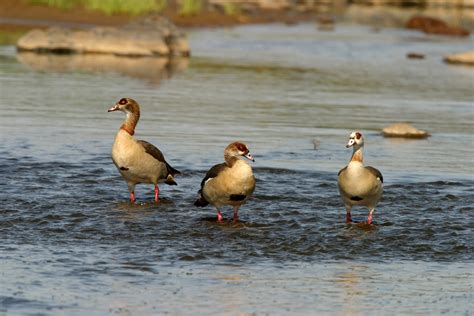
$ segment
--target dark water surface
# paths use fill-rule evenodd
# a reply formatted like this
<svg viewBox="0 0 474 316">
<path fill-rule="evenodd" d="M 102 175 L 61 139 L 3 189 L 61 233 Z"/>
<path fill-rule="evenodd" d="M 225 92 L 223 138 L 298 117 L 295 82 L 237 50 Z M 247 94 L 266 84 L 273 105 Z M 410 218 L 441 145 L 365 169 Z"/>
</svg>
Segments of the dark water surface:
<svg viewBox="0 0 474 316">
<path fill-rule="evenodd" d="M 336 314 L 349 315 L 410 314 L 473 314 L 473 273 L 474 263 L 473 92 L 474 69 L 444 65 L 439 58 L 453 50 L 467 50 L 473 39 L 450 39 L 391 29 L 372 34 L 367 27 L 342 27 L 331 33 L 319 33 L 313 25 L 290 27 L 269 25 L 190 32 L 194 56 L 191 61 L 121 60 L 114 57 L 98 60 L 87 58 L 16 55 L 11 47 L 0 47 L 0 175 L 0 314 L 101 315 L 105 314 L 240 315 Z M 122 96 L 132 96 L 143 106 L 136 136 L 158 145 L 172 165 L 183 172 L 176 187 L 161 186 L 162 202 L 153 204 L 153 186 L 137 185 L 138 205 L 129 205 L 127 188 L 110 160 L 110 148 L 123 116 L 105 111 Z M 240 224 L 216 225 L 214 209 L 193 207 L 200 181 L 209 166 L 221 161 L 224 146 L 235 139 L 245 141 L 256 158 L 254 169 L 258 184 L 252 199 L 240 209 Z M 358 128 L 366 135 L 366 162 L 382 170 L 386 190 L 375 214 L 375 226 L 346 225 L 344 208 L 337 192 L 337 171 L 346 164 L 351 152 L 344 148 L 349 133 Z M 382 139 L 379 128 L 397 121 L 409 121 L 433 134 L 427 141 Z M 406 61 L 404 53 L 413 50 L 428 53 L 427 60 Z M 363 222 L 367 214 L 366 209 L 353 209 L 353 219 Z M 226 209 L 223 216 L 231 217 L 231 209 Z"/>
</svg>

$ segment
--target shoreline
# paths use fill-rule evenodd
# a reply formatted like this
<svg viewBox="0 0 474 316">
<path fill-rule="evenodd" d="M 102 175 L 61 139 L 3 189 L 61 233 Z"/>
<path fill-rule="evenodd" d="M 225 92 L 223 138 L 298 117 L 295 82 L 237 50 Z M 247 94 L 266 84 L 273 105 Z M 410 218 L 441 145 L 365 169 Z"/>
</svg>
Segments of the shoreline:
<svg viewBox="0 0 474 316">
<path fill-rule="evenodd" d="M 0 45 L 15 44 L 20 37 L 32 29 L 46 29 L 54 26 L 75 29 L 85 29 L 97 26 L 110 27 L 115 27 L 127 24 L 136 19 L 142 18 L 148 15 L 158 14 L 167 18 L 178 27 L 183 29 L 232 27 L 242 25 L 277 23 L 292 25 L 308 22 L 319 24 L 320 29 L 331 30 L 335 23 L 350 23 L 373 26 L 378 29 L 388 27 L 405 28 L 405 24 L 413 15 L 424 15 L 441 19 L 454 26 L 463 27 L 474 32 L 474 8 L 446 7 L 402 7 L 382 5 L 373 5 L 353 4 L 340 6 L 328 5 L 308 10 L 259 9 L 232 14 L 227 14 L 218 10 L 202 10 L 199 14 L 182 16 L 176 8 L 170 7 L 159 13 L 150 13 L 142 15 L 122 14 L 108 14 L 98 11 L 91 11 L 80 7 L 67 10 L 48 6 L 31 4 L 25 1 L 9 0 L 1 0 L 0 5 Z"/>
<path fill-rule="evenodd" d="M 202 10 L 199 14 L 182 16 L 176 8 L 168 8 L 160 13 L 148 13 L 162 15 L 167 18 L 177 26 L 183 28 L 212 27 L 229 27 L 247 24 L 282 23 L 290 25 L 310 21 L 325 23 L 346 18 L 358 22 L 366 18 L 375 17 L 382 20 L 389 20 L 399 16 L 405 17 L 410 14 L 424 14 L 439 18 L 445 19 L 457 26 L 463 25 L 469 29 L 474 30 L 474 8 L 446 7 L 401 7 L 382 5 L 351 4 L 342 6 L 324 6 L 310 10 L 259 9 L 233 14 L 228 14 L 215 10 Z M 14 0 L 1 0 L 0 5 L 0 31 L 27 31 L 34 28 L 46 28 L 52 26 L 61 26 L 73 28 L 86 28 L 96 26 L 118 26 L 126 24 L 135 19 L 148 15 L 116 14 L 109 15 L 99 11 L 94 11 L 79 7 L 67 10 L 49 6 L 30 4 L 26 2 Z M 400 18 L 396 23 L 400 23 Z"/>
<path fill-rule="evenodd" d="M 44 28 L 52 26 L 64 26 L 74 28 L 85 28 L 95 26 L 118 26 L 126 24 L 133 20 L 149 14 L 159 14 L 164 16 L 179 27 L 187 28 L 202 27 L 220 27 L 233 26 L 245 24 L 253 24 L 281 22 L 291 24 L 300 22 L 309 21 L 315 17 L 315 12 L 302 12 L 279 10 L 274 10 L 262 9 L 252 14 L 235 14 L 229 15 L 222 12 L 205 10 L 195 15 L 180 15 L 176 9 L 169 8 L 159 13 L 150 13 L 136 16 L 129 14 L 113 14 L 109 15 L 102 12 L 89 10 L 79 7 L 73 9 L 65 10 L 59 8 L 41 5 L 30 4 L 14 0 L 4 0 L 0 2 L 0 31 L 26 31 L 35 28 Z"/>
</svg>

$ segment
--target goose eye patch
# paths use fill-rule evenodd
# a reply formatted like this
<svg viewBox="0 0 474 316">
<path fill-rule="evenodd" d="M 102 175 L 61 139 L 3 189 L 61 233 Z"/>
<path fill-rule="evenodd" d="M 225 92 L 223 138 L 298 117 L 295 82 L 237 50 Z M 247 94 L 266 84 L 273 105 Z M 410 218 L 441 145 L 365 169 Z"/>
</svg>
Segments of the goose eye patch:
<svg viewBox="0 0 474 316">
<path fill-rule="evenodd" d="M 242 144 L 239 144 L 237 147 L 239 151 L 246 152 L 247 150 L 246 146 Z"/>
<path fill-rule="evenodd" d="M 123 105 L 127 103 L 127 100 L 124 98 L 122 98 L 119 102 L 119 104 Z"/>
</svg>

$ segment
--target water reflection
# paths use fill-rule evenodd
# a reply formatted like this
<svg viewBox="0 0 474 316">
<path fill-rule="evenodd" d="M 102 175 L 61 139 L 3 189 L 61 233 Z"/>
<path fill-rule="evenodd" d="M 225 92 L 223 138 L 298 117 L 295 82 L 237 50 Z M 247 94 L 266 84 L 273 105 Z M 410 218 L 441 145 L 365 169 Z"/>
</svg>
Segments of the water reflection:
<svg viewBox="0 0 474 316">
<path fill-rule="evenodd" d="M 126 57 L 113 55 L 91 54 L 58 55 L 52 54 L 39 54 L 32 52 L 18 52 L 17 57 L 18 61 L 36 71 L 53 72 L 76 72 L 80 71 L 96 73 L 101 73 L 114 72 L 131 77 L 145 80 L 153 84 L 159 84 L 162 79 L 170 79 L 174 73 L 186 70 L 189 62 L 188 58 L 175 57 L 171 58 L 163 57 Z"/>
<path fill-rule="evenodd" d="M 345 315 L 356 315 L 360 313 L 360 307 L 358 307 L 358 304 L 361 299 L 367 298 L 368 294 L 367 291 L 362 284 L 361 275 L 367 274 L 369 269 L 366 265 L 356 264 L 349 264 L 346 271 L 336 273 L 334 277 L 334 281 L 340 287 L 342 296 L 341 300 L 346 303 L 342 306 L 343 311 L 342 314 Z"/>
</svg>

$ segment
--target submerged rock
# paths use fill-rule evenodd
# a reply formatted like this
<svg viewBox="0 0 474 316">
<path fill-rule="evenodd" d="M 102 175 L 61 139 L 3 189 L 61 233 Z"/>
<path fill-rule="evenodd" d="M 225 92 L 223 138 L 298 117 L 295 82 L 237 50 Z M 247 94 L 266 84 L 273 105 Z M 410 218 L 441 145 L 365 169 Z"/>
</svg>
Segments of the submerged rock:
<svg viewBox="0 0 474 316">
<path fill-rule="evenodd" d="M 418 29 L 426 33 L 433 34 L 447 35 L 456 36 L 469 36 L 470 32 L 466 29 L 461 27 L 451 26 L 444 22 L 443 20 L 431 17 L 425 16 L 414 16 L 406 23 L 406 27 L 412 29 Z"/>
<path fill-rule="evenodd" d="M 17 43 L 17 49 L 20 51 L 31 51 L 63 54 L 84 53 L 94 53 L 111 54 L 125 56 L 188 56 L 190 53 L 188 42 L 185 34 L 179 31 L 176 26 L 167 19 L 160 16 L 150 16 L 120 27 L 97 27 L 87 30 L 73 30 L 55 27 L 45 30 L 36 29 L 29 32 L 19 39 Z"/>
<path fill-rule="evenodd" d="M 474 51 L 469 51 L 467 52 L 459 53 L 446 56 L 444 59 L 445 62 L 455 64 L 463 64 L 470 65 L 474 66 Z"/>
<path fill-rule="evenodd" d="M 407 53 L 406 56 L 408 59 L 424 59 L 425 57 L 425 55 L 424 54 L 411 52 L 412 53 Z"/>
<path fill-rule="evenodd" d="M 385 127 L 382 131 L 384 137 L 391 137 L 414 138 L 425 138 L 431 135 L 427 132 L 422 130 L 420 130 L 407 123 L 396 123 L 389 126 Z"/>
</svg>

